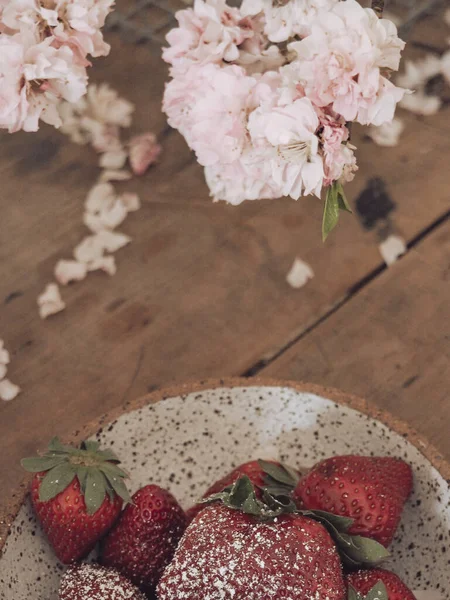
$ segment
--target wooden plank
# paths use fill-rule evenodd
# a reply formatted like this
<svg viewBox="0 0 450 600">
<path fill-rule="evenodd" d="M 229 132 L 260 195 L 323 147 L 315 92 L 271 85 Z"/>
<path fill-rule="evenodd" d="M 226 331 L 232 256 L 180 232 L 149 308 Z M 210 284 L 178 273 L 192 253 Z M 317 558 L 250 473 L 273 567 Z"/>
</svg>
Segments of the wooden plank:
<svg viewBox="0 0 450 600">
<path fill-rule="evenodd" d="M 263 375 L 319 383 L 326 386 L 333 386 L 361 396 L 401 418 L 421 432 L 449 458 L 450 454 L 450 440 L 448 434 L 450 419 L 450 405 L 448 398 L 450 383 L 450 220 L 448 220 L 396 264 L 386 271 L 335 313 L 259 374 Z"/>
<path fill-rule="evenodd" d="M 352 217 L 343 218 L 341 226 L 324 247 L 320 241 L 321 203 L 312 197 L 301 201 L 249 202 L 238 208 L 210 202 L 201 171 L 178 134 L 172 132 L 164 137 L 164 154 L 160 165 L 138 180 L 117 187 L 139 191 L 143 201 L 143 210 L 129 217 L 122 229 L 133 237 L 133 243 L 117 255 L 119 274 L 111 279 L 98 273 L 63 292 L 69 309 L 45 323 L 37 318 L 36 297 L 50 280 L 56 260 L 70 256 L 71 250 L 85 233 L 81 223 L 82 201 L 98 174 L 94 152 L 68 143 L 59 133 L 44 127 L 37 135 L 4 136 L 0 147 L 2 219 L 0 225 L 1 297 L 0 332 L 13 356 L 9 377 L 23 387 L 23 393 L 14 402 L 0 405 L 0 434 L 5 450 L 0 469 L 0 505 L 20 479 L 19 458 L 42 446 L 53 433 L 65 434 L 105 411 L 152 389 L 176 381 L 245 372 L 262 358 L 271 356 L 323 316 L 329 309 L 348 296 L 350 289 L 381 264 L 375 235 L 364 231 Z M 350 194 L 356 195 L 374 173 L 382 176 L 397 207 L 391 223 L 410 240 L 448 209 L 446 161 L 447 140 L 423 121 L 407 131 L 400 147 L 381 151 L 355 132 L 360 144 L 360 175 Z M 137 104 L 135 130 L 165 131 L 165 121 L 159 107 L 167 69 L 147 46 L 131 46 L 112 34 L 113 51 L 108 59 L 97 61 L 93 75 L 97 81 L 108 81 Z M 292 290 L 284 280 L 296 254 L 311 264 L 316 276 L 302 291 Z"/>
</svg>

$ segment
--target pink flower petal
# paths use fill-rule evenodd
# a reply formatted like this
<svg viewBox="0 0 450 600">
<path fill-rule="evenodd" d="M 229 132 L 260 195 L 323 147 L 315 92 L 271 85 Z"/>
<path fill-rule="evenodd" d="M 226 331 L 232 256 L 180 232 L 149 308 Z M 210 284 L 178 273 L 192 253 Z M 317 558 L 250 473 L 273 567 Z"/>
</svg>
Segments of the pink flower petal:
<svg viewBox="0 0 450 600">
<path fill-rule="evenodd" d="M 129 141 L 129 159 L 131 168 L 134 174 L 140 176 L 144 174 L 150 166 L 156 162 L 162 150 L 161 146 L 157 143 L 157 139 L 154 134 L 149 132 L 141 135 L 135 136 Z"/>
</svg>

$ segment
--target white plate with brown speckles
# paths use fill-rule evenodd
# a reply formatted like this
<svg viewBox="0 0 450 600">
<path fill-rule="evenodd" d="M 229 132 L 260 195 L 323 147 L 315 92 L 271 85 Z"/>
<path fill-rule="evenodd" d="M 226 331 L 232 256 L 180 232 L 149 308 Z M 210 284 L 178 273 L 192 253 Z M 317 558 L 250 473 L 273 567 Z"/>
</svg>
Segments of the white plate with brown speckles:
<svg viewBox="0 0 450 600">
<path fill-rule="evenodd" d="M 181 386 L 152 394 L 88 426 L 85 431 L 106 446 L 112 446 L 131 475 L 132 490 L 151 482 L 170 489 L 185 508 L 189 507 L 210 484 L 238 464 L 253 458 L 276 458 L 305 469 L 326 456 L 341 454 L 386 455 L 401 457 L 412 465 L 415 477 L 415 490 L 406 507 L 398 533 L 393 545 L 390 566 L 415 590 L 437 591 L 444 598 L 450 598 L 450 493 L 447 481 L 450 477 L 450 467 L 426 441 L 388 414 L 378 412 L 363 401 L 339 392 L 314 386 L 283 382 L 234 379 Z M 0 562 L 0 597 L 4 600 L 56 600 L 59 580 L 63 568 L 55 558 L 35 519 L 27 498 L 11 503 L 9 514 L 14 516 Z"/>
</svg>

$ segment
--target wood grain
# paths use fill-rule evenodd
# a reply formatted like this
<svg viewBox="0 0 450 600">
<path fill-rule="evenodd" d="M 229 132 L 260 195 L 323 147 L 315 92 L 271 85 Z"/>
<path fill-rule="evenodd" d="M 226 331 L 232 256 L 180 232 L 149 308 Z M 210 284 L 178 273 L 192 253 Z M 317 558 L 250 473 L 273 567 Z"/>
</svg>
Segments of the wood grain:
<svg viewBox="0 0 450 600">
<path fill-rule="evenodd" d="M 188 379 L 244 373 L 261 359 L 269 358 L 324 317 L 327 312 L 352 294 L 353 287 L 381 266 L 376 233 L 363 231 L 355 218 L 346 217 L 324 247 L 320 238 L 321 202 L 313 197 L 299 201 L 249 202 L 237 208 L 211 202 L 201 172 L 178 133 L 168 131 L 159 106 L 167 71 L 159 57 L 145 46 L 127 45 L 118 34 L 111 34 L 112 55 L 96 63 L 93 76 L 96 81 L 107 81 L 136 104 L 135 131 L 149 129 L 159 132 L 165 148 L 161 163 L 142 178 L 116 187 L 139 191 L 144 208 L 129 217 L 122 229 L 133 237 L 133 243 L 117 254 L 118 274 L 113 279 L 97 272 L 83 282 L 63 290 L 68 310 L 43 323 L 37 316 L 36 297 L 51 279 L 56 260 L 70 256 L 72 247 L 87 233 L 81 224 L 82 201 L 98 174 L 96 155 L 89 149 L 73 145 L 57 132 L 44 127 L 37 135 L 20 134 L 2 137 L 0 148 L 1 197 L 0 248 L 0 333 L 13 357 L 8 375 L 24 389 L 15 402 L 0 404 L 0 437 L 3 451 L 0 466 L 0 506 L 21 478 L 19 458 L 43 447 L 52 434 L 67 435 L 97 416 L 155 388 Z M 396 206 L 390 226 L 410 241 L 448 210 L 448 142 L 438 129 L 407 115 L 409 127 L 400 146 L 382 151 L 355 131 L 355 140 L 359 147 L 360 174 L 349 192 L 354 199 L 374 174 L 382 177 Z M 299 291 L 289 288 L 284 279 L 296 255 L 310 263 L 316 277 Z M 442 115 L 443 124 L 450 122 L 448 110 Z"/>
<path fill-rule="evenodd" d="M 450 440 L 448 434 L 450 415 L 449 391 L 450 387 L 450 220 L 447 220 L 421 243 L 353 298 L 342 308 L 265 369 L 260 375 L 314 382 L 340 388 L 362 396 L 378 406 L 390 411 L 420 431 L 449 459 L 450 455 Z"/>
</svg>

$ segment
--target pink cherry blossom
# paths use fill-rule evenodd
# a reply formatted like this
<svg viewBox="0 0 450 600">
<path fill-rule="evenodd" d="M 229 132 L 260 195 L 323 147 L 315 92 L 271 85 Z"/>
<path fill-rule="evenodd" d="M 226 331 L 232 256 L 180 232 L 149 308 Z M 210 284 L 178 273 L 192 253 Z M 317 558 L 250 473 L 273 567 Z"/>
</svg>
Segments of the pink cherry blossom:
<svg viewBox="0 0 450 600">
<path fill-rule="evenodd" d="M 0 34 L 0 126 L 12 132 L 22 129 L 26 131 L 37 131 L 39 119 L 56 126 L 61 125 L 56 106 L 63 99 L 73 102 L 78 100 L 86 92 L 87 78 L 84 69 L 75 65 L 72 51 L 68 48 L 57 49 L 51 46 L 52 38 L 48 38 L 40 43 L 35 34 L 27 31 L 23 31 L 12 36 Z"/>
<path fill-rule="evenodd" d="M 134 174 L 139 175 L 143 175 L 151 165 L 155 163 L 161 153 L 162 149 L 158 143 L 155 134 L 149 132 L 132 137 L 128 143 L 129 151 L 129 159 L 131 168 Z"/>
<path fill-rule="evenodd" d="M 241 8 L 242 15 L 253 16 L 263 13 L 265 22 L 265 32 L 271 42 L 283 42 L 296 35 L 303 37 L 309 34 L 311 24 L 317 17 L 320 12 L 328 10 L 336 4 L 339 0 L 289 0 L 288 2 L 280 3 L 269 0 L 243 0 Z"/>
<path fill-rule="evenodd" d="M 324 181 L 323 185 L 326 187 L 332 184 L 334 181 L 339 180 L 343 183 L 352 180 L 357 169 L 354 153 L 355 147 L 348 143 L 349 135 L 349 131 L 343 118 L 330 111 L 326 111 L 321 109 L 317 109 L 320 124 L 318 132 L 323 156 L 324 176 Z"/>
<path fill-rule="evenodd" d="M 233 205 L 238 205 L 246 200 L 269 199 L 279 198 L 283 195 L 281 187 L 276 184 L 272 176 L 270 164 L 270 155 L 268 158 L 266 149 L 255 149 L 250 146 L 243 152 L 240 158 L 232 163 L 225 165 L 221 164 L 205 167 L 205 177 L 212 196 L 215 201 L 223 200 Z"/>
<path fill-rule="evenodd" d="M 198 160 L 203 166 L 209 166 L 219 162 L 230 163 L 239 158 L 247 138 L 247 102 L 251 91 L 257 80 L 248 76 L 243 68 L 234 65 L 221 68 L 219 65 L 210 63 L 202 66 L 192 66 L 184 75 L 180 74 L 166 85 L 163 107 L 168 116 L 168 121 L 171 126 L 177 128 L 184 136 L 189 146 L 196 152 Z"/>
<path fill-rule="evenodd" d="M 249 129 L 252 141 L 256 147 L 262 147 L 271 148 L 271 154 L 268 154 L 272 170 L 272 176 L 276 184 L 280 186 L 284 195 L 288 195 L 295 199 L 299 198 L 302 194 L 307 195 L 313 193 L 320 196 L 324 174 L 323 169 L 323 160 L 319 153 L 319 140 L 316 134 L 319 124 L 319 119 L 313 106 L 308 98 L 300 98 L 288 104 L 283 105 L 281 101 L 276 105 L 262 106 L 254 110 L 249 117 Z"/>
<path fill-rule="evenodd" d="M 364 9 L 354 0 L 339 3 L 329 12 L 322 13 L 312 25 L 311 34 L 299 42 L 292 43 L 289 48 L 297 53 L 298 59 L 292 65 L 296 70 L 298 83 L 303 86 L 306 96 L 319 107 L 332 105 L 333 109 L 348 121 L 356 120 L 362 124 L 381 124 L 392 119 L 395 107 L 406 91 L 392 85 L 383 74 L 388 69 L 397 70 L 404 43 L 397 37 L 395 26 L 389 21 L 378 18 L 371 9 Z"/>
<path fill-rule="evenodd" d="M 19 38 L 6 35 L 0 35 L 0 128 L 7 128 L 11 133 L 20 129 L 23 121 L 23 116 L 26 112 L 28 107 L 26 96 L 26 90 L 23 84 L 23 73 L 24 49 Z"/>
<path fill-rule="evenodd" d="M 227 6 L 226 0 L 195 0 L 194 7 L 177 12 L 176 17 L 180 27 L 171 30 L 167 36 L 169 47 L 164 49 L 163 58 L 175 68 L 186 69 L 190 64 L 199 63 L 219 62 L 223 60 L 229 62 L 236 61 L 239 57 L 239 46 L 247 39 L 254 36 L 251 19 L 243 19 L 239 9 Z"/>
</svg>

